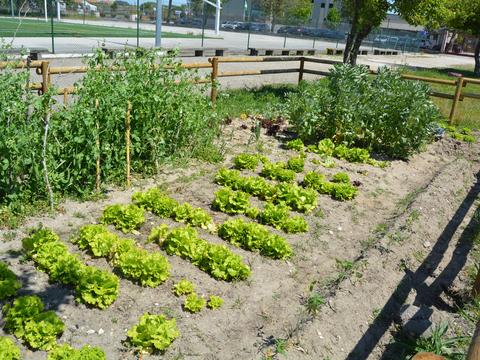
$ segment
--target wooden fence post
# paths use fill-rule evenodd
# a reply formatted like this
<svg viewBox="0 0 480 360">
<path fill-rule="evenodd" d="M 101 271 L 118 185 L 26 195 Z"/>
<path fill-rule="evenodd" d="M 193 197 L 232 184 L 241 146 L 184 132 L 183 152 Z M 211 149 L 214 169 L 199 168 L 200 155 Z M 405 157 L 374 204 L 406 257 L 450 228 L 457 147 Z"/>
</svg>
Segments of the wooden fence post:
<svg viewBox="0 0 480 360">
<path fill-rule="evenodd" d="M 42 94 L 44 94 L 47 92 L 50 85 L 49 63 L 48 61 L 47 61 L 42 61 L 41 63 L 42 87 Z"/>
<path fill-rule="evenodd" d="M 303 79 L 304 73 L 305 59 L 303 56 L 300 61 L 299 74 L 298 81 L 299 85 L 300 83 Z"/>
<path fill-rule="evenodd" d="M 214 106 L 215 106 L 218 93 L 217 84 L 218 71 L 218 67 L 219 61 L 217 57 L 214 57 L 211 61 L 212 66 L 211 79 L 211 101 Z"/>
<path fill-rule="evenodd" d="M 475 298 L 479 296 L 480 296 L 480 267 L 479 270 L 477 274 L 476 279 L 473 286 L 472 292 L 472 296 Z"/>
<path fill-rule="evenodd" d="M 96 146 L 97 150 L 96 167 L 96 191 L 100 193 L 101 180 L 101 176 L 100 159 L 101 155 L 100 154 L 101 150 L 100 145 L 100 128 L 99 123 L 98 116 L 96 116 Z M 97 98 L 95 101 L 95 109 L 98 110 L 99 106 L 99 101 Z"/>
<path fill-rule="evenodd" d="M 130 188 L 131 184 L 131 176 L 130 171 L 131 173 L 130 164 L 130 119 L 131 115 L 132 105 L 130 101 L 128 101 L 128 105 L 126 117 L 126 134 L 125 132 L 126 140 L 126 184 L 127 188 Z"/>
<path fill-rule="evenodd" d="M 477 325 L 476 329 L 471 342 L 467 356 L 466 360 L 476 360 L 480 359 L 480 322 L 478 322 Z"/>
<path fill-rule="evenodd" d="M 441 356 L 428 352 L 421 352 L 423 353 L 418 353 L 411 359 L 414 360 L 447 360 L 442 356 Z"/>
<path fill-rule="evenodd" d="M 454 123 L 454 119 L 459 100 L 460 100 L 463 85 L 464 81 L 463 77 L 459 77 L 457 80 L 456 90 L 455 93 L 449 118 L 449 122 L 450 124 Z"/>
</svg>

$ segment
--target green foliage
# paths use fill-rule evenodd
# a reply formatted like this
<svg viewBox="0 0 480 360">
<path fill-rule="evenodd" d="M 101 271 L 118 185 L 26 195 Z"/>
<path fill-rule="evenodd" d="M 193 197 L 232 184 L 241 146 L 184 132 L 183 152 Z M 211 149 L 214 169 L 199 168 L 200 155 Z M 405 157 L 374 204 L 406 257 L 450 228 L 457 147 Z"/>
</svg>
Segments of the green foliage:
<svg viewBox="0 0 480 360">
<path fill-rule="evenodd" d="M 430 352 L 452 360 L 461 360 L 465 359 L 465 351 L 466 353 L 465 345 L 470 339 L 469 337 L 461 336 L 454 336 L 452 337 L 448 335 L 448 323 L 443 323 L 433 328 L 431 336 L 425 337 L 420 337 L 414 340 L 409 340 L 409 339 L 398 341 L 397 342 L 403 349 L 407 356 L 416 354 L 420 352 Z"/>
<path fill-rule="evenodd" d="M 263 211 L 259 215 L 259 220 L 264 224 L 270 225 L 278 229 L 281 229 L 284 222 L 289 218 L 290 214 L 290 208 L 284 204 L 280 204 L 276 205 L 271 203 L 266 203 Z"/>
<path fill-rule="evenodd" d="M 185 279 L 182 279 L 179 283 L 175 284 L 172 289 L 173 293 L 177 296 L 186 295 L 190 294 L 194 292 L 194 285 L 189 281 Z"/>
<path fill-rule="evenodd" d="M 138 205 L 146 209 L 163 218 L 169 217 L 177 221 L 187 223 L 191 225 L 200 227 L 209 231 L 213 231 L 215 227 L 213 220 L 209 214 L 204 210 L 200 208 L 195 208 L 188 203 L 180 204 L 157 188 L 153 188 L 143 192 L 138 192 L 133 195 L 132 200 Z"/>
<path fill-rule="evenodd" d="M 138 350 L 152 353 L 157 350 L 159 351 L 163 351 L 170 346 L 170 345 L 180 334 L 177 328 L 175 319 L 167 320 L 164 315 L 156 315 L 144 314 L 140 319 L 139 323 L 131 328 L 127 333 L 130 343 L 138 349 Z"/>
<path fill-rule="evenodd" d="M 148 242 L 155 242 L 161 245 L 170 231 L 168 225 L 164 224 L 160 224 L 162 225 L 156 227 L 152 229 L 150 234 L 148 237 Z"/>
<path fill-rule="evenodd" d="M 303 182 L 304 186 L 315 190 L 322 194 L 327 194 L 331 196 L 334 200 L 344 201 L 354 199 L 358 192 L 358 189 L 349 182 L 347 184 L 348 175 L 344 173 L 339 173 L 333 176 L 333 182 L 327 181 L 324 175 L 313 171 L 306 173 Z"/>
<path fill-rule="evenodd" d="M 308 312 L 315 314 L 318 312 L 322 305 L 326 304 L 326 300 L 319 294 L 315 292 L 310 294 L 306 301 L 305 305 L 307 309 Z"/>
<path fill-rule="evenodd" d="M 132 204 L 126 205 L 114 204 L 116 205 L 110 205 L 105 208 L 101 220 L 102 224 L 110 224 L 114 225 L 116 229 L 120 230 L 124 233 L 131 232 L 139 228 L 145 221 L 144 210 L 136 205 Z"/>
<path fill-rule="evenodd" d="M 17 280 L 16 276 L 8 267 L 5 263 L 0 261 L 0 301 L 1 301 L 16 294 L 17 290 L 21 288 L 21 282 Z"/>
<path fill-rule="evenodd" d="M 233 219 L 227 221 L 220 226 L 218 233 L 221 238 L 233 244 L 233 245 L 241 247 L 247 250 L 258 250 L 264 256 L 276 259 L 288 259 L 292 254 L 292 250 L 290 246 L 283 237 L 277 235 L 269 232 L 264 226 L 251 222 L 246 222 L 242 219 Z"/>
<path fill-rule="evenodd" d="M 111 305 L 116 299 L 118 295 L 119 280 L 117 276 L 108 272 L 89 266 L 85 266 L 82 270 L 79 281 L 75 289 L 81 301 L 92 306 L 104 309 Z"/>
<path fill-rule="evenodd" d="M 340 172 L 333 175 L 332 180 L 332 182 L 339 183 L 344 183 L 349 184 L 350 182 L 350 178 L 348 174 L 344 172 Z"/>
<path fill-rule="evenodd" d="M 216 309 L 220 308 L 223 305 L 224 301 L 222 298 L 214 295 L 209 296 L 209 300 L 207 306 L 208 307 L 213 310 Z"/>
<path fill-rule="evenodd" d="M 304 233 L 308 232 L 308 224 L 304 218 L 300 216 L 293 216 L 284 220 L 284 221 L 281 226 L 282 230 L 287 233 Z"/>
<path fill-rule="evenodd" d="M 294 172 L 299 173 L 303 172 L 305 163 L 304 158 L 300 156 L 296 157 L 294 157 L 290 158 L 287 162 L 287 168 L 294 171 Z"/>
<path fill-rule="evenodd" d="M 53 350 L 49 352 L 47 360 L 106 360 L 106 354 L 102 349 L 97 347 L 93 347 L 86 345 L 79 349 L 76 349 L 67 344 L 57 345 Z"/>
<path fill-rule="evenodd" d="M 298 151 L 302 151 L 304 147 L 304 144 L 302 140 L 298 138 L 298 139 L 291 140 L 286 143 L 286 147 L 289 149 Z"/>
<path fill-rule="evenodd" d="M 264 179 L 260 177 L 254 176 L 243 177 L 239 171 L 222 168 L 216 173 L 215 180 L 217 184 L 229 187 L 235 190 L 239 190 L 260 198 L 263 199 L 268 199 L 274 196 L 276 189 L 275 185 L 269 183 Z"/>
<path fill-rule="evenodd" d="M 133 202 L 145 209 L 151 211 L 156 215 L 163 218 L 168 218 L 173 216 L 175 208 L 179 205 L 177 201 L 171 198 L 164 193 L 158 188 L 152 188 L 144 192 L 137 192 L 133 194 L 132 198 Z"/>
<path fill-rule="evenodd" d="M 333 156 L 334 148 L 335 150 L 335 145 L 332 140 L 327 138 L 328 139 L 323 139 L 319 141 L 317 149 L 318 149 L 318 153 L 328 156 Z"/>
<path fill-rule="evenodd" d="M 138 282 L 141 286 L 156 287 L 165 281 L 169 276 L 170 265 L 165 257 L 158 253 L 151 253 L 137 246 L 133 240 L 127 239 L 120 239 L 115 234 L 111 233 L 102 225 L 86 225 L 80 229 L 79 236 L 72 241 L 78 244 L 83 249 L 89 249 L 94 256 L 106 257 L 125 277 Z"/>
<path fill-rule="evenodd" d="M 57 281 L 63 284 L 68 285 L 75 286 L 75 290 L 77 299 L 85 303 L 102 309 L 107 307 L 115 301 L 118 294 L 119 281 L 117 277 L 110 273 L 94 267 L 84 265 L 76 255 L 69 253 L 68 248 L 59 240 L 58 235 L 51 230 L 47 229 L 39 229 L 22 241 L 24 249 L 28 257 L 33 259 L 39 269 L 46 272 L 52 281 Z M 89 227 L 84 233 L 97 234 L 93 227 Z M 84 238 L 80 243 L 85 244 Z"/>
<path fill-rule="evenodd" d="M 246 279 L 250 274 L 250 269 L 247 265 L 243 263 L 242 258 L 232 252 L 224 246 L 216 245 L 199 238 L 195 229 L 188 227 L 184 228 L 175 228 L 168 234 L 162 246 L 169 255 L 176 255 L 189 260 L 190 262 L 209 274 L 216 279 L 228 281 Z"/>
<path fill-rule="evenodd" d="M 215 193 L 215 199 L 213 203 L 214 208 L 228 214 L 235 214 L 244 213 L 251 207 L 250 200 L 250 195 L 244 192 L 240 191 L 236 191 L 226 187 L 219 190 Z"/>
<path fill-rule="evenodd" d="M 293 93 L 286 103 L 285 109 L 295 130 L 304 141 L 313 142 L 326 138 L 331 139 L 337 144 L 342 143 L 349 147 L 356 146 L 387 154 L 394 157 L 405 158 L 422 148 L 427 143 L 433 139 L 435 123 L 440 119 L 439 111 L 429 98 L 429 86 L 419 82 L 403 80 L 397 71 L 381 68 L 375 78 L 370 77 L 368 69 L 362 66 L 336 65 L 326 80 L 308 84 L 302 84 L 298 93 Z M 361 153 L 351 157 L 362 158 Z"/>
<path fill-rule="evenodd" d="M 304 189 L 295 184 L 283 183 L 277 186 L 276 197 L 275 195 L 274 202 L 277 203 L 282 203 L 295 210 L 301 212 L 309 212 L 317 207 L 317 195 L 314 190 L 308 189 Z"/>
<path fill-rule="evenodd" d="M 243 169 L 255 170 L 259 164 L 260 160 L 259 156 L 254 154 L 241 154 L 236 156 L 233 160 L 236 169 L 242 170 Z"/>
<path fill-rule="evenodd" d="M 186 298 L 183 305 L 184 309 L 192 313 L 196 313 L 200 311 L 204 308 L 206 304 L 206 300 L 202 297 L 200 297 L 196 294 L 194 293 L 190 293 Z"/>
<path fill-rule="evenodd" d="M 466 127 L 460 128 L 455 127 L 457 126 L 450 125 L 446 125 L 444 126 L 448 134 L 454 139 L 465 142 L 472 143 L 476 142 L 476 138 L 473 135 L 473 133 L 471 129 Z"/>
<path fill-rule="evenodd" d="M 8 205 L 10 210 L 17 214 L 29 202 L 47 199 L 45 173 L 42 163 L 43 138 L 45 131 L 45 119 L 49 118 L 49 129 L 46 139 L 45 157 L 51 186 L 56 196 L 72 195 L 85 198 L 96 191 L 96 181 L 95 166 L 97 159 L 101 158 L 102 184 L 123 183 L 125 175 L 125 121 L 128 103 L 131 102 L 131 155 L 132 167 L 137 174 L 147 176 L 157 173 L 162 164 L 180 158 L 200 158 L 213 161 L 218 160 L 219 154 L 213 143 L 219 133 L 219 119 L 212 110 L 210 101 L 204 94 L 205 86 L 192 83 L 200 77 L 195 70 L 184 68 L 174 55 L 158 55 L 155 49 L 128 50 L 112 60 L 99 49 L 87 62 L 87 73 L 76 85 L 76 95 L 69 107 L 55 106 L 56 88 L 40 96 L 34 95 L 27 85 L 32 83 L 29 69 L 4 69 L 0 74 L 0 131 L 2 135 L 0 139 L 0 205 Z M 111 66 L 125 69 L 125 71 L 111 71 Z M 50 104 L 55 111 L 49 113 Z"/>
<path fill-rule="evenodd" d="M 273 180 L 277 180 L 283 182 L 293 182 L 296 176 L 295 171 L 286 168 L 286 164 L 282 162 L 274 163 L 266 162 L 268 163 L 264 163 L 261 173 L 261 175 L 269 179 Z"/>
<path fill-rule="evenodd" d="M 1 336 L 0 336 L 0 358 L 3 360 L 20 360 L 21 358 L 21 354 L 20 350 L 13 340 L 7 337 Z"/>
<path fill-rule="evenodd" d="M 53 311 L 43 311 L 44 305 L 40 298 L 36 296 L 23 296 L 14 300 L 12 304 L 5 305 L 2 310 L 4 314 L 5 322 L 4 327 L 6 331 L 14 334 L 17 338 L 21 339 L 33 349 L 51 350 L 56 343 L 56 339 L 64 331 L 64 324 Z"/>
</svg>

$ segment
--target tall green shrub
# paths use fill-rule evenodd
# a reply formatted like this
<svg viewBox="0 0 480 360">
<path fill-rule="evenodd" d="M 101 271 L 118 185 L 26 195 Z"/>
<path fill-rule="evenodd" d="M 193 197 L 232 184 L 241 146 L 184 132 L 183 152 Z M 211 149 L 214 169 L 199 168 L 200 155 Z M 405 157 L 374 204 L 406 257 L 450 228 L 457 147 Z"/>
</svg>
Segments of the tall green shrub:
<svg viewBox="0 0 480 360">
<path fill-rule="evenodd" d="M 432 139 L 436 123 L 440 120 L 440 113 L 428 96 L 430 90 L 429 86 L 419 82 L 403 80 L 397 71 L 384 68 L 380 69 L 377 76 L 370 76 L 367 68 L 363 66 L 336 65 L 327 79 L 312 83 L 304 83 L 298 93 L 291 93 L 288 98 L 286 109 L 291 122 L 301 138 L 308 142 L 316 142 L 323 138 L 330 138 L 337 144 L 341 143 L 351 146 L 358 146 L 399 158 L 405 158 L 417 151 Z"/>
</svg>

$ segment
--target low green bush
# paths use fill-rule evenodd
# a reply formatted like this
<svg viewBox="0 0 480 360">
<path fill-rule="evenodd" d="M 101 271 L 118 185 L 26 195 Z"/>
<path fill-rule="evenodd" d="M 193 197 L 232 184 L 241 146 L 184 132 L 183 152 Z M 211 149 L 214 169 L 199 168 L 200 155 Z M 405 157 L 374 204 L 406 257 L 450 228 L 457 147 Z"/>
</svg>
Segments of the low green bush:
<svg viewBox="0 0 480 360">
<path fill-rule="evenodd" d="M 403 80 L 397 71 L 384 68 L 380 69 L 377 76 L 371 78 L 368 68 L 362 66 L 336 65 L 329 75 L 327 80 L 302 84 L 299 91 L 290 95 L 285 105 L 285 110 L 294 129 L 306 143 L 315 143 L 324 138 L 332 139 L 336 144 L 343 144 L 349 147 L 356 146 L 383 153 L 393 157 L 404 158 L 418 151 L 434 137 L 436 124 L 441 118 L 439 110 L 429 98 L 430 87 L 424 83 Z"/>
</svg>

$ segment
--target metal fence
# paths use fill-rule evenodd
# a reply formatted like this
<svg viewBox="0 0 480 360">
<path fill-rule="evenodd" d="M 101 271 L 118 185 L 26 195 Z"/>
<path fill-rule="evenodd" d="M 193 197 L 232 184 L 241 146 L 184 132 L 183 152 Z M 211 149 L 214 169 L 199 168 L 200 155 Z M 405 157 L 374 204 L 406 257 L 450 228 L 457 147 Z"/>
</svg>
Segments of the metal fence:
<svg viewBox="0 0 480 360">
<path fill-rule="evenodd" d="M 168 6 L 168 0 L 164 0 L 164 4 L 161 11 L 165 36 L 172 40 L 165 40 L 165 45 L 174 44 L 190 47 L 222 46 L 226 48 L 241 49 L 269 47 L 280 48 L 309 48 L 321 50 L 328 48 L 342 49 L 351 26 L 347 23 L 331 23 L 323 16 L 335 7 L 330 3 L 323 9 L 318 7 L 317 1 L 313 1 L 310 16 L 299 17 L 286 13 L 277 17 L 270 15 L 253 0 L 228 0 L 222 10 L 220 39 L 215 34 L 215 11 L 213 7 L 200 1 L 190 1 L 184 6 Z M 157 12 L 153 1 L 139 0 L 135 3 L 120 1 L 91 3 L 86 0 L 75 2 L 57 2 L 50 0 L 30 0 L 26 6 L 20 8 L 17 1 L 12 1 L 15 17 L 0 18 L 0 37 L 11 38 L 14 34 L 18 38 L 26 38 L 42 36 L 67 37 L 90 39 L 96 39 L 111 46 L 122 46 L 126 44 L 134 46 L 153 46 L 154 26 Z M 363 49 L 389 49 L 401 52 L 417 52 L 428 43 L 425 33 L 417 30 L 396 28 L 393 23 L 374 30 L 362 44 Z M 0 15 L 11 16 L 11 6 L 5 1 L 0 8 Z M 32 32 L 30 25 L 36 20 L 36 29 Z M 41 26 L 46 20 L 54 26 Z M 115 31 L 115 28 L 131 29 L 129 31 Z M 96 25 L 106 26 L 103 30 L 93 27 Z M 45 9 L 51 19 L 45 19 Z M 21 17 L 24 25 L 17 26 Z M 89 43 L 84 46 L 88 49 Z"/>
</svg>

